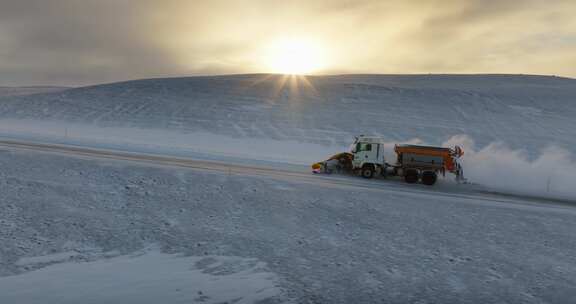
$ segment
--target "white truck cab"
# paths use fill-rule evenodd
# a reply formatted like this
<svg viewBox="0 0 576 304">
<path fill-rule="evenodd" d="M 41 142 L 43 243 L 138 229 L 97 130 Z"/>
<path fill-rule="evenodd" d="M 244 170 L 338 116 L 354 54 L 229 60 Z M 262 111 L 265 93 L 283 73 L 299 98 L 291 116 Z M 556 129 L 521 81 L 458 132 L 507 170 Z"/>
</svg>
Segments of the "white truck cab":
<svg viewBox="0 0 576 304">
<path fill-rule="evenodd" d="M 366 178 L 369 178 L 373 177 L 374 173 L 378 171 L 384 174 L 386 165 L 384 154 L 384 141 L 382 138 L 374 137 L 358 136 L 355 140 L 351 148 L 351 152 L 353 156 L 352 166 L 354 170 L 361 170 L 361 175 Z"/>
</svg>

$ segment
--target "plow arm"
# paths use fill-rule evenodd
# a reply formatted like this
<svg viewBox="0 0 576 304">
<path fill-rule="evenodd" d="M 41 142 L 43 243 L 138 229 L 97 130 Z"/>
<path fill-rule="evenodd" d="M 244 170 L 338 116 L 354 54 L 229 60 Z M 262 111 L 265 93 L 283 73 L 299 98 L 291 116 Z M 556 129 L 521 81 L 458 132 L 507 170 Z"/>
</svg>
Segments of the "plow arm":
<svg viewBox="0 0 576 304">
<path fill-rule="evenodd" d="M 352 170 L 352 163 L 353 155 L 347 152 L 343 152 L 334 155 L 327 159 L 327 160 L 315 163 L 312 166 L 312 172 L 316 174 L 325 173 L 329 174 L 333 172 L 348 172 Z"/>
</svg>

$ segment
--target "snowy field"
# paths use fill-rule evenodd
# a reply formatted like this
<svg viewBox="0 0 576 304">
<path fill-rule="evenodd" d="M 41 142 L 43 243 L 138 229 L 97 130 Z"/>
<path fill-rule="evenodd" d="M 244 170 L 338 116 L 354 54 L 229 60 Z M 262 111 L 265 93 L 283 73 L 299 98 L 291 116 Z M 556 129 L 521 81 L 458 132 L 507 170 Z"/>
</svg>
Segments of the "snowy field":
<svg viewBox="0 0 576 304">
<path fill-rule="evenodd" d="M 143 80 L 36 94 L 0 93 L 0 139 L 62 144 L 286 169 L 303 174 L 311 163 L 347 149 L 352 137 L 360 134 L 382 136 L 389 142 L 388 157 L 395 142 L 406 142 L 465 147 L 464 174 L 472 182 L 489 190 L 513 196 L 471 193 L 446 179 L 433 188 L 380 180 L 366 181 L 352 177 L 284 178 L 210 172 L 121 161 L 91 159 L 5 148 L 0 154 L 0 303 L 100 303 L 121 298 L 128 303 L 177 303 L 576 303 L 576 122 L 576 80 L 556 77 L 508 75 L 362 75 L 291 78 L 264 74 Z M 331 183 L 330 178 L 346 182 Z"/>
<path fill-rule="evenodd" d="M 0 182 L 3 190 L 0 194 L 0 251 L 0 303 L 48 303 L 76 303 L 81 295 L 93 297 L 80 302 L 98 303 L 98 290 L 107 291 L 104 298 L 127 297 L 125 303 L 158 303 L 153 296 L 146 302 L 138 291 L 149 289 L 165 296 L 164 303 L 195 303 L 220 303 L 228 295 L 240 299 L 257 299 L 267 303 L 373 303 L 379 301 L 397 303 L 417 302 L 438 303 L 571 303 L 566 299 L 576 299 L 576 242 L 573 236 L 576 228 L 576 210 L 573 206 L 494 199 L 487 197 L 469 198 L 430 192 L 393 191 L 350 186 L 331 186 L 293 181 L 167 168 L 153 168 L 117 161 L 85 160 L 34 152 L 6 151 L 0 154 Z M 239 294 L 229 287 L 249 285 Z M 190 284 L 175 282 L 185 277 Z"/>
</svg>

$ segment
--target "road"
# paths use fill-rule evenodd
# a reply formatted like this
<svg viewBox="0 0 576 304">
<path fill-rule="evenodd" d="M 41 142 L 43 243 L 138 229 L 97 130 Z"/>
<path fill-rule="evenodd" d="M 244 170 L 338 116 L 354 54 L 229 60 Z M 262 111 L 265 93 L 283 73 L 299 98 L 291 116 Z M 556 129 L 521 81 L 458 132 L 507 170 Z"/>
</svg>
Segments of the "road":
<svg viewBox="0 0 576 304">
<path fill-rule="evenodd" d="M 349 188 L 354 190 L 396 192 L 409 192 L 415 194 L 442 196 L 474 201 L 481 200 L 496 203 L 531 205 L 536 206 L 540 205 L 551 206 L 576 206 L 575 201 L 501 193 L 488 190 L 478 185 L 460 185 L 453 183 L 441 183 L 432 187 L 423 185 L 405 184 L 398 180 L 385 180 L 379 179 L 367 180 L 350 176 L 334 175 L 316 175 L 298 168 L 287 169 L 212 161 L 178 157 L 167 155 L 152 154 L 86 147 L 52 143 L 0 139 L 0 148 L 6 150 L 21 150 L 70 156 L 70 157 L 124 161 L 155 166 L 168 166 L 207 171 L 213 171 L 231 175 L 266 176 L 276 179 L 296 181 L 306 183 L 320 184 L 327 187 Z"/>
</svg>

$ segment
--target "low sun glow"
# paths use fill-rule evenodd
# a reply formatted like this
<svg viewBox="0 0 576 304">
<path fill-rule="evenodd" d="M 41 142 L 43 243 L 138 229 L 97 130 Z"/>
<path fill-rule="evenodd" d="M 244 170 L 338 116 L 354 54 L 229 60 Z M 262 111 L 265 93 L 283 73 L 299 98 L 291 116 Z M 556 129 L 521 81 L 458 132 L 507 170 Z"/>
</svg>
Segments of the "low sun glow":
<svg viewBox="0 0 576 304">
<path fill-rule="evenodd" d="M 282 74 L 296 74 L 300 75 L 313 73 L 317 72 L 324 67 L 325 55 L 320 45 L 313 41 L 302 39 L 283 39 L 274 41 L 267 46 L 264 56 L 264 63 L 271 72 Z"/>
</svg>

